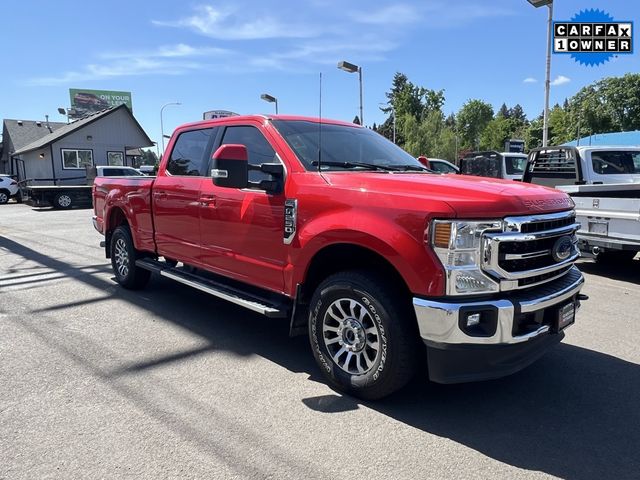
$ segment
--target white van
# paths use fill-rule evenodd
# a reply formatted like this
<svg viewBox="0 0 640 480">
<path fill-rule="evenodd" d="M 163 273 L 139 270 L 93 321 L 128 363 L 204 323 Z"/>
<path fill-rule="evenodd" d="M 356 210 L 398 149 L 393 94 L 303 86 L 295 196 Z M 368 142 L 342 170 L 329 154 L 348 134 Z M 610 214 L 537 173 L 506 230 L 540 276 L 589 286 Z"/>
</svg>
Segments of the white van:
<svg viewBox="0 0 640 480">
<path fill-rule="evenodd" d="M 527 155 L 519 153 L 488 151 L 467 153 L 460 161 L 460 174 L 467 175 L 481 176 L 495 178 L 509 179 L 517 181 L 522 181 L 522 177 L 524 173 L 527 161 Z"/>
</svg>

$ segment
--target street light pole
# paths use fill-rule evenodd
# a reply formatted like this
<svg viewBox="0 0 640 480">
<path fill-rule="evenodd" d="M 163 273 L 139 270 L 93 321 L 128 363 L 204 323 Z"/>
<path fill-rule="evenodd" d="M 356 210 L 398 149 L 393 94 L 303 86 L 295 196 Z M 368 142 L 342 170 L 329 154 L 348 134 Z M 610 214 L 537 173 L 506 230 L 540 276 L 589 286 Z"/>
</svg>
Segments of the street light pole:
<svg viewBox="0 0 640 480">
<path fill-rule="evenodd" d="M 173 105 L 178 106 L 182 104 L 179 102 L 171 102 L 164 104 L 161 108 L 160 112 L 161 128 L 162 148 L 162 153 L 164 156 L 165 146 L 164 137 L 163 116 L 163 111 L 165 107 Z"/>
<path fill-rule="evenodd" d="M 337 66 L 340 69 L 349 73 L 358 73 L 359 79 L 359 96 L 360 104 L 359 108 L 360 116 L 360 124 L 364 126 L 363 111 L 363 88 L 362 67 L 356 65 L 345 61 L 340 61 Z"/>
<path fill-rule="evenodd" d="M 260 98 L 265 101 L 271 103 L 275 103 L 275 113 L 277 116 L 278 112 L 278 102 L 277 98 L 269 94 L 264 93 L 266 94 L 261 94 Z"/>
<path fill-rule="evenodd" d="M 545 105 L 543 125 L 543 147 L 548 147 L 548 131 L 549 109 L 550 85 L 551 66 L 552 30 L 553 8 L 553 4 L 552 2 L 548 4 L 548 18 L 547 41 L 546 75 L 545 82 Z"/>
<path fill-rule="evenodd" d="M 549 107 L 551 64 L 552 40 L 553 0 L 527 0 L 530 4 L 536 8 L 547 6 L 548 8 L 547 42 L 546 70 L 545 81 L 545 100 L 543 118 L 543 147 L 548 147 L 548 129 Z"/>
</svg>

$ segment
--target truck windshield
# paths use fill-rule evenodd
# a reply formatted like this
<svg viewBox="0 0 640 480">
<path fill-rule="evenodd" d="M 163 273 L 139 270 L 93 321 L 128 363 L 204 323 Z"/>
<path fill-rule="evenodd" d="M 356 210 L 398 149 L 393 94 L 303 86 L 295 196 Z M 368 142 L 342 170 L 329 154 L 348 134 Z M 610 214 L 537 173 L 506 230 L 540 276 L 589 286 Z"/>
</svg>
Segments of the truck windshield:
<svg viewBox="0 0 640 480">
<path fill-rule="evenodd" d="M 596 174 L 603 174 L 607 175 L 614 174 L 640 174 L 640 151 L 602 151 L 592 152 L 591 156 L 593 169 Z"/>
<path fill-rule="evenodd" d="M 527 158 L 525 157 L 506 156 L 505 159 L 506 173 L 511 175 L 516 174 L 523 174 L 527 163 Z"/>
<path fill-rule="evenodd" d="M 320 130 L 320 124 L 316 122 L 300 120 L 274 120 L 273 124 L 303 164 L 307 170 L 317 170 L 319 146 L 321 138 L 321 156 L 322 170 L 341 170 L 358 171 L 363 169 L 374 170 L 366 165 L 383 167 L 378 171 L 404 170 L 413 171 L 426 171 L 422 165 L 412 156 L 379 134 L 368 129 L 348 126 L 323 123 Z"/>
</svg>

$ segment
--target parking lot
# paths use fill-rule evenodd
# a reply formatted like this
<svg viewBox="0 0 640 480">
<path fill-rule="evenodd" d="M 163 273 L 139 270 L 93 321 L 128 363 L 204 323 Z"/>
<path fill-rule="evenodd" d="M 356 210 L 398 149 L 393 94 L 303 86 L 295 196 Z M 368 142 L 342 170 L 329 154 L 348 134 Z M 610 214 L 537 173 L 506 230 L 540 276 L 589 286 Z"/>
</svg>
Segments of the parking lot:
<svg viewBox="0 0 640 480">
<path fill-rule="evenodd" d="M 483 383 L 443 386 L 417 379 L 402 392 L 380 402 L 363 402 L 337 394 L 323 383 L 304 337 L 289 339 L 287 322 L 269 320 L 166 279 L 156 278 L 141 292 L 126 291 L 117 286 L 91 223 L 92 210 L 57 211 L 10 203 L 0 208 L 0 479 L 69 478 L 392 478 L 498 478 L 633 479 L 640 474 L 640 259 L 624 267 L 602 266 L 585 259 L 579 263 L 588 280 L 583 291 L 589 296 L 564 342 L 529 368 L 511 377 Z"/>
</svg>

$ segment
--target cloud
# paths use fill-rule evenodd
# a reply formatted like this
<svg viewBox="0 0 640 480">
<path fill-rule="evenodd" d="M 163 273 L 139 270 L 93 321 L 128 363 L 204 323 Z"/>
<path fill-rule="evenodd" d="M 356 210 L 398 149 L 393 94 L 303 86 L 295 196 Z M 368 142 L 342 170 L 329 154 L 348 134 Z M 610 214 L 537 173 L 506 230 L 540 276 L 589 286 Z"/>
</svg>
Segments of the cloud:
<svg viewBox="0 0 640 480">
<path fill-rule="evenodd" d="M 532 77 L 528 77 L 523 80 L 523 83 L 537 83 L 537 79 L 536 79 Z"/>
<path fill-rule="evenodd" d="M 560 75 L 554 79 L 551 83 L 552 86 L 558 86 L 563 85 L 568 83 L 572 80 L 564 75 Z"/>
<path fill-rule="evenodd" d="M 251 18 L 246 11 L 240 11 L 234 6 L 225 6 L 217 8 L 210 5 L 202 5 L 195 7 L 194 14 L 175 21 L 152 20 L 153 25 L 167 27 L 180 27 L 187 28 L 208 37 L 224 40 L 249 40 L 283 38 L 306 38 L 315 36 L 319 33 L 313 25 L 303 23 L 299 24 L 281 20 L 269 14 L 261 14 Z"/>
<path fill-rule="evenodd" d="M 420 13 L 415 7 L 403 4 L 397 4 L 395 5 L 390 5 L 374 11 L 365 11 L 351 12 L 349 15 L 352 20 L 361 23 L 374 25 L 405 24 L 416 22 L 420 20 Z"/>
<path fill-rule="evenodd" d="M 211 56 L 225 57 L 234 51 L 213 47 L 195 47 L 181 43 L 181 44 L 161 46 L 154 50 L 146 50 L 126 52 L 107 52 L 100 55 L 101 59 L 106 61 L 101 64 L 92 63 L 79 70 L 65 72 L 58 76 L 36 78 L 28 80 L 28 84 L 34 86 L 45 86 L 62 85 L 70 83 L 126 76 L 135 76 L 156 74 L 167 75 L 181 75 L 189 72 L 206 68 L 206 64 L 191 60 L 192 57 Z"/>
</svg>

